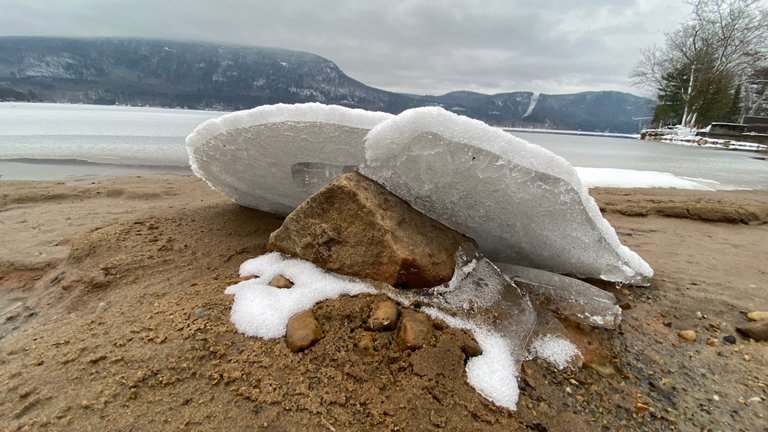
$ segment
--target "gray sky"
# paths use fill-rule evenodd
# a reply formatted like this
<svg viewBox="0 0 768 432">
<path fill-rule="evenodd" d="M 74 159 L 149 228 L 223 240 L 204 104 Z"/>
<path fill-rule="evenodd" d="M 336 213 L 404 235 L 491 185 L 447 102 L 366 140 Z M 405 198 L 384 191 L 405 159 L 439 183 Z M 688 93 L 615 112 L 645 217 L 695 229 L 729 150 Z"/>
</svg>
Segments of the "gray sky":
<svg viewBox="0 0 768 432">
<path fill-rule="evenodd" d="M 189 0 L 0 0 L 0 35 L 89 36 L 122 36 L 206 41 L 277 47 L 307 51 L 323 56 L 337 63 L 345 73 L 369 85 L 387 90 L 423 94 L 440 94 L 455 90 L 470 90 L 488 93 L 529 90 L 551 93 L 567 93 L 588 90 L 616 90 L 642 94 L 642 90 L 632 87 L 627 77 L 643 46 L 663 43 L 664 32 L 673 30 L 688 17 L 689 7 L 681 0 L 591 0 L 578 2 L 566 0 L 388 0 L 280 1 L 230 0 L 207 1 Z"/>
</svg>

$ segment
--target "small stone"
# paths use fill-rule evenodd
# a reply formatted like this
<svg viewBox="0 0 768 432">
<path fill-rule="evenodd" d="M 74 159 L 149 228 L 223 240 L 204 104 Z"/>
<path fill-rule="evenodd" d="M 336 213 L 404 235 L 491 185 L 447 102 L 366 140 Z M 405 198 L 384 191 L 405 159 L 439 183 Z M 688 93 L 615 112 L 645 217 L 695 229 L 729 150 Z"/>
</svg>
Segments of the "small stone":
<svg viewBox="0 0 768 432">
<path fill-rule="evenodd" d="M 596 371 L 600 375 L 604 377 L 609 377 L 617 374 L 616 370 L 612 366 L 605 364 L 601 364 L 592 362 L 588 362 L 584 365 Z"/>
<path fill-rule="evenodd" d="M 768 340 L 768 320 L 763 319 L 763 320 L 743 324 L 736 326 L 737 331 L 757 341 L 764 341 Z"/>
<path fill-rule="evenodd" d="M 743 357 L 744 360 L 748 362 L 751 361 L 751 357 L 747 354 L 746 353 Z"/>
<path fill-rule="evenodd" d="M 103 313 L 104 312 L 108 309 L 108 307 L 107 303 L 103 302 L 100 302 L 97 307 L 96 313 L 99 314 Z"/>
<path fill-rule="evenodd" d="M 697 311 L 695 314 L 696 318 L 699 319 L 703 319 L 704 317 L 704 316 L 701 312 Z"/>
<path fill-rule="evenodd" d="M 633 308 L 629 302 L 625 302 L 620 304 L 619 305 L 620 309 L 625 310 L 629 310 Z"/>
<path fill-rule="evenodd" d="M 363 355 L 370 356 L 375 354 L 374 347 L 374 342 L 373 335 L 367 332 L 363 334 L 355 345 L 358 351 Z"/>
<path fill-rule="evenodd" d="M 292 281 L 281 274 L 277 274 L 279 275 L 274 276 L 270 282 L 269 285 L 273 287 L 280 288 L 290 288 L 294 285 Z"/>
<path fill-rule="evenodd" d="M 635 408 L 639 411 L 646 412 L 652 411 L 652 408 L 649 406 L 640 402 L 636 402 Z"/>
<path fill-rule="evenodd" d="M 396 341 L 401 350 L 415 350 L 420 348 L 427 344 L 431 337 L 432 327 L 427 316 L 422 313 L 408 310 L 403 315 L 397 328 Z"/>
<path fill-rule="evenodd" d="M 696 341 L 697 337 L 696 332 L 692 330 L 683 330 L 678 333 L 678 336 L 682 339 L 689 341 Z"/>
<path fill-rule="evenodd" d="M 712 401 L 719 401 L 720 399 L 721 398 L 717 395 L 713 395 L 712 399 L 714 400 Z"/>
<path fill-rule="evenodd" d="M 393 302 L 389 300 L 378 301 L 374 306 L 373 310 L 367 324 L 369 329 L 376 331 L 394 330 L 397 326 L 397 321 L 399 313 L 397 305 Z"/>
<path fill-rule="evenodd" d="M 308 310 L 293 315 L 288 321 L 286 329 L 286 346 L 293 352 L 297 352 L 302 351 L 312 346 L 323 337 L 323 332 L 312 311 Z"/>
<path fill-rule="evenodd" d="M 468 357 L 475 357 L 479 356 L 483 353 L 482 349 L 475 339 L 469 337 L 465 339 L 467 340 L 462 341 L 461 345 L 461 349 L 464 354 Z"/>
<path fill-rule="evenodd" d="M 722 339 L 725 344 L 736 344 L 737 340 L 735 336 L 731 335 L 727 335 L 722 338 Z"/>
<path fill-rule="evenodd" d="M 764 320 L 768 319 L 768 311 L 755 311 L 747 313 L 747 318 L 752 321 L 757 321 Z"/>
</svg>

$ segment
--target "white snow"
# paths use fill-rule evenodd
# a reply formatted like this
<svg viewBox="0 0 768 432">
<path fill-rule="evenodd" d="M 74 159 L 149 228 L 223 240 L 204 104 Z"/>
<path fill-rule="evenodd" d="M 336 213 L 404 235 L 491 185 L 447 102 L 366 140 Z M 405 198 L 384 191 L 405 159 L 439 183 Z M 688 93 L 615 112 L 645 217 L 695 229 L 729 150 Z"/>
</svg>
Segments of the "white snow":
<svg viewBox="0 0 768 432">
<path fill-rule="evenodd" d="M 452 228 L 473 238 L 479 243 L 481 252 L 492 260 L 548 270 L 557 273 L 642 285 L 648 283 L 653 271 L 643 259 L 620 243 L 615 231 L 604 218 L 574 169 L 567 161 L 543 148 L 529 143 L 479 121 L 460 116 L 436 107 L 410 109 L 369 131 L 365 143 L 366 164 L 361 167 L 361 172 L 401 197 L 418 210 Z"/>
<path fill-rule="evenodd" d="M 241 276 L 258 276 L 258 278 L 244 281 L 228 287 L 224 292 L 235 296 L 230 319 L 238 330 L 246 335 L 264 338 L 278 338 L 284 336 L 287 323 L 290 317 L 299 312 L 309 309 L 318 302 L 338 297 L 342 295 L 353 295 L 376 292 L 370 284 L 326 272 L 307 261 L 287 257 L 277 253 L 270 253 L 245 261 L 240 268 Z M 293 282 L 294 286 L 289 289 L 280 289 L 268 285 L 272 278 L 280 273 Z"/>
<path fill-rule="evenodd" d="M 537 103 L 540 96 L 540 93 L 536 92 L 532 94 L 530 102 L 528 107 L 524 115 L 523 114 L 523 118 L 528 117 L 533 111 Z"/>
<path fill-rule="evenodd" d="M 552 335 L 544 335 L 534 340 L 530 345 L 529 350 L 532 357 L 538 357 L 546 360 L 558 368 L 562 369 L 568 366 L 580 353 L 577 347 L 571 342 L 563 338 Z"/>
<path fill-rule="evenodd" d="M 606 168 L 595 168 L 577 167 L 575 168 L 584 185 L 588 187 L 641 188 L 669 188 L 699 190 L 707 190 L 711 191 L 715 189 L 700 182 L 711 182 L 704 179 L 698 179 L 699 183 L 692 178 L 686 179 L 676 176 L 670 173 L 653 171 L 642 171 L 622 169 Z"/>
<path fill-rule="evenodd" d="M 483 353 L 479 356 L 470 358 L 466 365 L 467 378 L 470 385 L 483 396 L 499 406 L 515 410 L 519 396 L 518 381 L 520 364 L 514 357 L 513 350 L 508 340 L 498 333 L 483 327 L 475 325 L 466 320 L 451 316 L 433 307 L 428 307 L 420 309 L 435 319 L 441 319 L 451 327 L 464 329 L 470 332 L 481 347 Z"/>
<path fill-rule="evenodd" d="M 364 159 L 362 140 L 366 133 L 377 124 L 393 116 L 389 114 L 315 103 L 291 105 L 279 104 L 231 113 L 205 122 L 197 127 L 187 138 L 186 142 L 190 164 L 194 173 L 205 180 L 215 189 L 223 193 L 242 205 L 277 214 L 286 215 L 307 198 L 312 193 L 292 179 L 293 166 L 300 163 L 327 163 L 342 166 L 360 164 Z"/>
<path fill-rule="evenodd" d="M 264 338 L 278 338 L 284 336 L 288 319 L 296 313 L 309 309 L 318 302 L 344 295 L 353 295 L 377 292 L 373 286 L 355 279 L 326 272 L 307 261 L 287 257 L 278 253 L 270 253 L 244 262 L 240 268 L 241 276 L 255 275 L 259 277 L 228 287 L 225 292 L 236 297 L 231 312 L 231 321 L 239 331 L 248 336 Z M 471 332 L 483 350 L 483 354 L 469 360 L 466 367 L 468 382 L 482 395 L 500 406 L 515 410 L 518 397 L 517 379 L 520 363 L 515 359 L 510 342 L 500 334 L 447 314 L 433 307 L 426 307 L 421 310 L 435 318 L 443 319 L 449 326 L 465 329 Z M 267 284 L 277 274 L 281 274 L 295 283 L 291 289 L 274 288 Z M 396 295 L 391 297 L 397 301 L 402 301 Z"/>
</svg>

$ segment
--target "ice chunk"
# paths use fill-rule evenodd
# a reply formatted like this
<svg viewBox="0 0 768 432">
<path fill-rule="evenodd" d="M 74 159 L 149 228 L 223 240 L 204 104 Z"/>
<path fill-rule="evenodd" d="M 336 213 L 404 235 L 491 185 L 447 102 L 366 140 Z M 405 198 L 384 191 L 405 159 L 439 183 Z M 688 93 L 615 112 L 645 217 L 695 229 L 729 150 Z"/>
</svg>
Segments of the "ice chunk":
<svg viewBox="0 0 768 432">
<path fill-rule="evenodd" d="M 365 144 L 366 160 L 361 172 L 384 186 L 427 215 L 477 240 L 483 253 L 493 260 L 549 270 L 558 273 L 643 285 L 648 284 L 653 271 L 643 259 L 620 243 L 615 231 L 605 219 L 568 162 L 548 151 L 481 122 L 457 115 L 436 107 L 411 109 L 377 126 L 367 135 Z"/>
<path fill-rule="evenodd" d="M 468 381 L 482 395 L 500 406 L 515 409 L 518 396 L 517 380 L 521 362 L 526 359 L 528 342 L 536 322 L 536 313 L 527 297 L 487 259 L 476 252 L 471 244 L 464 244 L 456 253 L 456 267 L 452 280 L 443 285 L 419 291 L 405 291 L 390 289 L 385 291 L 390 297 L 403 304 L 412 304 L 416 302 L 427 305 L 421 310 L 435 318 L 443 319 L 450 326 L 466 329 L 472 333 L 484 352 L 481 356 L 470 359 L 467 364 Z"/>
<path fill-rule="evenodd" d="M 528 293 L 537 303 L 555 312 L 580 322 L 593 326 L 613 329 L 618 326 L 622 318 L 621 309 L 616 303 L 614 295 L 585 282 L 564 276 L 541 270 L 501 263 L 496 263 L 497 267 L 522 289 Z"/>
<path fill-rule="evenodd" d="M 313 103 L 307 104 L 262 106 L 251 110 L 235 112 L 204 122 L 187 137 L 186 143 L 193 172 L 207 181 L 212 187 L 245 206 L 282 215 L 287 214 L 333 177 L 317 175 L 317 170 L 313 173 L 313 164 L 330 164 L 342 172 L 346 165 L 356 166 L 364 161 L 363 138 L 372 127 L 393 116 L 389 114 Z"/>
<path fill-rule="evenodd" d="M 293 259 L 274 252 L 246 261 L 241 265 L 240 272 L 242 276 L 258 276 L 257 278 L 244 281 L 228 287 L 224 293 L 234 295 L 235 299 L 231 313 L 231 321 L 239 331 L 249 336 L 255 336 L 263 338 L 278 338 L 284 335 L 288 319 L 296 313 L 309 309 L 315 304 L 323 300 L 335 298 L 343 294 L 353 295 L 376 292 L 372 285 L 358 280 L 326 272 L 309 262 L 298 259 Z M 280 273 L 295 283 L 291 289 L 276 288 L 268 285 L 272 278 Z"/>
</svg>

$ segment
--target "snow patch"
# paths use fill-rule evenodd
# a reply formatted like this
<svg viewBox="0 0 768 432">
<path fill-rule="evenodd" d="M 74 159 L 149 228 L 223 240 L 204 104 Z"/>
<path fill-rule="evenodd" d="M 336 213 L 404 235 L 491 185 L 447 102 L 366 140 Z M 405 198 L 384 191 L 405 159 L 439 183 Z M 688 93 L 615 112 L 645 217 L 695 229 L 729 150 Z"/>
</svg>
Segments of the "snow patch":
<svg viewBox="0 0 768 432">
<path fill-rule="evenodd" d="M 295 314 L 311 308 L 320 301 L 336 298 L 342 295 L 353 295 L 376 292 L 370 284 L 326 272 L 307 261 L 286 257 L 276 251 L 245 261 L 240 268 L 240 276 L 257 276 L 257 278 L 244 281 L 228 287 L 224 293 L 234 295 L 234 302 L 231 312 L 231 321 L 239 331 L 246 335 L 269 339 L 284 336 L 288 319 Z M 272 278 L 280 273 L 293 282 L 294 286 L 289 289 L 280 289 L 268 285 Z"/>
<path fill-rule="evenodd" d="M 524 115 L 523 114 L 523 118 L 527 117 L 532 113 L 536 106 L 538 102 L 541 93 L 535 92 L 531 95 L 531 99 L 528 107 Z"/>
<path fill-rule="evenodd" d="M 470 385 L 483 396 L 497 405 L 515 411 L 519 395 L 518 382 L 520 363 L 514 359 L 513 349 L 505 338 L 497 333 L 459 318 L 454 317 L 432 307 L 426 307 L 421 310 L 433 318 L 442 320 L 451 327 L 464 329 L 470 332 L 482 349 L 482 355 L 470 358 L 466 365 L 467 378 Z"/>
<path fill-rule="evenodd" d="M 577 347 L 571 342 L 565 339 L 552 335 L 548 334 L 537 338 L 532 342 L 529 348 L 529 352 L 532 358 L 537 357 L 541 358 L 549 362 L 555 366 L 560 370 L 568 366 L 580 353 Z"/>
<path fill-rule="evenodd" d="M 711 191 L 717 190 L 701 182 L 712 182 L 712 181 L 701 179 L 685 179 L 666 172 L 629 170 L 625 169 L 603 168 L 594 168 L 576 167 L 579 177 L 586 187 L 639 188 L 668 188 Z"/>
</svg>

